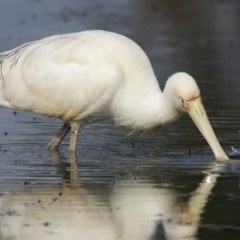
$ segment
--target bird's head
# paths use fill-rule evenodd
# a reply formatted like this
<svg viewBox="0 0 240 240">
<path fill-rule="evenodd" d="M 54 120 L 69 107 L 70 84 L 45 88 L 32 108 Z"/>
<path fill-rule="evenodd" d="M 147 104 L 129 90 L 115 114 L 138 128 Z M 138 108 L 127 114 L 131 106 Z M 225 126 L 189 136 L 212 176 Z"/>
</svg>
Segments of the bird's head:
<svg viewBox="0 0 240 240">
<path fill-rule="evenodd" d="M 228 158 L 221 147 L 217 139 L 211 126 L 201 100 L 200 91 L 195 81 L 191 76 L 186 73 L 180 72 L 181 73 L 176 73 L 171 76 L 168 80 L 166 84 L 164 92 L 167 96 L 171 104 L 171 106 L 181 112 L 187 112 L 190 116 L 194 122 L 209 144 L 214 154 L 217 159 L 227 160 Z"/>
<path fill-rule="evenodd" d="M 181 73 L 176 73 L 171 76 L 168 80 L 165 87 L 165 91 L 168 95 L 168 99 L 170 99 L 172 106 L 181 112 L 187 112 L 189 108 L 190 107 L 188 103 L 189 103 L 199 98 L 200 98 L 200 91 L 195 81 L 191 76 L 186 73 L 180 72 Z"/>
</svg>

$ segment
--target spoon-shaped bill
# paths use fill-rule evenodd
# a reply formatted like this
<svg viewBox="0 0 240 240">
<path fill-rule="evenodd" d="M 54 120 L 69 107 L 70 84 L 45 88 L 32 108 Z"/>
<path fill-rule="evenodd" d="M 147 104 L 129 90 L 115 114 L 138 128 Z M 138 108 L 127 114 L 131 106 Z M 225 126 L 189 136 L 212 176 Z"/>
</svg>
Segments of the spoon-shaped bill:
<svg viewBox="0 0 240 240">
<path fill-rule="evenodd" d="M 227 160 L 229 159 L 225 153 L 220 145 L 212 128 L 209 121 L 205 110 L 200 97 L 196 99 L 191 101 L 186 102 L 186 107 L 187 111 L 194 122 L 210 146 L 217 160 Z"/>
</svg>

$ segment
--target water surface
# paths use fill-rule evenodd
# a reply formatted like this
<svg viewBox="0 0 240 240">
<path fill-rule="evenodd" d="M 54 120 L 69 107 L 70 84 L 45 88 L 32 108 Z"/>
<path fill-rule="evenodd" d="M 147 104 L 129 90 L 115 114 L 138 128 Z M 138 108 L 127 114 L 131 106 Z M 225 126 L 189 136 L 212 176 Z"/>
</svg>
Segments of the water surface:
<svg viewBox="0 0 240 240">
<path fill-rule="evenodd" d="M 87 126 L 81 129 L 77 155 L 68 156 L 68 138 L 64 141 L 59 153 L 48 153 L 44 148 L 63 123 L 59 120 L 0 107 L 0 155 L 0 239 L 6 240 L 49 239 L 125 239 L 147 240 L 168 239 L 188 239 L 203 240 L 240 239 L 240 231 L 239 203 L 240 195 L 239 185 L 240 158 L 223 163 L 215 161 L 213 154 L 203 138 L 188 116 L 184 116 L 176 123 L 160 130 L 157 134 L 146 139 L 140 139 L 136 136 L 131 138 L 124 138 L 128 130 L 114 126 L 111 120 Z M 231 153 L 231 145 L 239 150 L 239 124 L 240 114 L 239 109 L 240 97 L 238 93 L 240 72 L 239 29 L 240 4 L 236 1 L 183 1 L 145 0 L 101 1 L 27 0 L 2 0 L 0 4 L 0 51 L 6 51 L 25 42 L 51 35 L 91 29 L 100 29 L 118 32 L 131 38 L 139 44 L 149 56 L 162 89 L 168 77 L 173 73 L 179 71 L 186 71 L 196 79 L 201 90 L 204 103 L 214 129 L 226 153 Z"/>
</svg>

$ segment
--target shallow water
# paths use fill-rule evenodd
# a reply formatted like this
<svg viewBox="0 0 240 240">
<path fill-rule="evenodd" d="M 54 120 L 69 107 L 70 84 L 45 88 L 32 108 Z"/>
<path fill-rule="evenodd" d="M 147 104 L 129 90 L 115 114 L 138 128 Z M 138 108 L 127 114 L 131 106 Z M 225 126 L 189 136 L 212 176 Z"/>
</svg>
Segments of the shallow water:
<svg viewBox="0 0 240 240">
<path fill-rule="evenodd" d="M 220 240 L 240 238 L 240 189 L 239 177 L 240 171 L 240 157 L 224 163 L 215 161 L 211 150 L 188 116 L 183 116 L 180 121 L 159 131 L 156 135 L 140 140 L 137 136 L 130 138 L 123 138 L 129 131 L 114 126 L 111 121 L 102 122 L 84 127 L 81 131 L 78 147 L 77 157 L 68 155 L 68 137 L 60 148 L 60 153 L 48 153 L 44 147 L 62 124 L 59 120 L 8 109 L 0 107 L 0 124 L 0 240 L 53 239 L 128 239 L 144 240 L 171 239 Z M 240 117 L 239 104 L 240 49 L 239 38 L 240 32 L 239 19 L 240 4 L 236 1 L 195 1 L 185 0 L 177 4 L 177 1 L 137 0 L 110 1 L 102 0 L 98 1 L 28 0 L 1 0 L 0 5 L 0 50 L 5 51 L 28 41 L 54 34 L 78 31 L 89 29 L 101 29 L 113 31 L 126 35 L 134 40 L 145 50 L 151 61 L 162 89 L 167 78 L 174 72 L 185 71 L 194 76 L 200 87 L 204 103 L 214 129 L 226 153 L 231 153 L 231 145 L 240 150 L 239 121 Z"/>
</svg>

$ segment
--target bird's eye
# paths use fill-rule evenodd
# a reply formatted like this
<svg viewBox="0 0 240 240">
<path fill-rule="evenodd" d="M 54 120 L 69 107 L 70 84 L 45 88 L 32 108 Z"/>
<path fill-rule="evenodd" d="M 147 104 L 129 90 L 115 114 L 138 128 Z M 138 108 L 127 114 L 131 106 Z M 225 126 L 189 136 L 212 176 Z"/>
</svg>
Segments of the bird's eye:
<svg viewBox="0 0 240 240">
<path fill-rule="evenodd" d="M 182 98 L 182 103 L 184 103 L 184 100 Z"/>
</svg>

